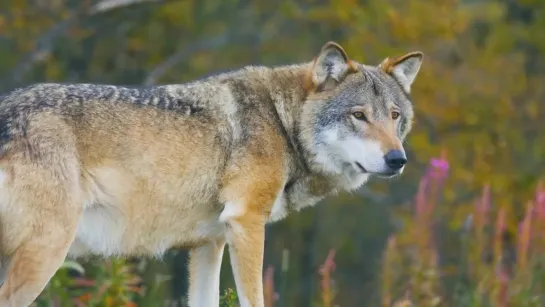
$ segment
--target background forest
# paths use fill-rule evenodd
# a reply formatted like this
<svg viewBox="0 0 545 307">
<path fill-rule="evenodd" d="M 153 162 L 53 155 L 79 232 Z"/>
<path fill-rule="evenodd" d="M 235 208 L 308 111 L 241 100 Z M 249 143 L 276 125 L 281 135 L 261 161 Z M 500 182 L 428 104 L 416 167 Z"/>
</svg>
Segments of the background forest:
<svg viewBox="0 0 545 307">
<path fill-rule="evenodd" d="M 412 89 L 417 120 L 405 146 L 410 162 L 402 177 L 388 181 L 374 180 L 356 193 L 340 195 L 271 226 L 267 229 L 265 268 L 267 306 L 410 306 L 410 301 L 416 306 L 545 306 L 545 185 L 541 183 L 545 162 L 545 1 L 539 0 L 253 0 L 1 0 L 0 5 L 0 93 L 34 82 L 78 82 L 128 85 L 178 83 L 247 65 L 278 65 L 311 60 L 327 40 L 339 42 L 354 60 L 377 65 L 385 58 L 416 50 L 425 52 L 424 64 Z M 116 259 L 67 262 L 40 297 L 37 306 L 183 306 L 187 287 L 186 251 L 170 251 L 164 259 Z M 225 306 L 234 306 L 234 284 L 226 252 L 223 264 L 221 284 Z"/>
</svg>

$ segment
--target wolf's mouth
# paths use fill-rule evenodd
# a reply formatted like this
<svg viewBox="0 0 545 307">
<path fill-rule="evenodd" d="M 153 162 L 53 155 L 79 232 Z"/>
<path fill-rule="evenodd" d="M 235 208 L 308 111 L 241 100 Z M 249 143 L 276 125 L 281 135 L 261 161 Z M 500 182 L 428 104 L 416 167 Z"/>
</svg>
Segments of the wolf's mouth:
<svg viewBox="0 0 545 307">
<path fill-rule="evenodd" d="M 381 178 L 386 178 L 386 179 L 395 177 L 396 176 L 400 174 L 400 172 L 398 171 L 393 171 L 378 173 L 372 173 L 366 170 L 359 162 L 355 162 L 355 164 L 362 172 L 363 173 L 375 175 Z"/>
<path fill-rule="evenodd" d="M 380 173 L 376 173 L 375 175 L 380 178 L 381 178 L 389 179 L 397 176 L 401 173 L 399 172 L 397 172 L 393 171 L 395 172 Z"/>
<path fill-rule="evenodd" d="M 359 168 L 363 171 L 362 172 L 366 173 L 368 172 L 359 162 L 355 162 L 355 163 L 358 167 Z"/>
</svg>

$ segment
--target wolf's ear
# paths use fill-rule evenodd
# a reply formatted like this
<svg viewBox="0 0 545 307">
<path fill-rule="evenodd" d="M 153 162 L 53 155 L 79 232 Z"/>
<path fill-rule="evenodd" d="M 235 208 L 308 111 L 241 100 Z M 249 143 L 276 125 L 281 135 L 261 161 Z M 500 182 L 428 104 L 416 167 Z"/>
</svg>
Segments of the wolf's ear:
<svg viewBox="0 0 545 307">
<path fill-rule="evenodd" d="M 400 57 L 393 59 L 387 58 L 378 66 L 382 69 L 387 73 L 393 76 L 403 87 L 406 92 L 410 94 L 410 88 L 416 77 L 420 69 L 423 58 L 423 52 L 412 52 Z"/>
<path fill-rule="evenodd" d="M 350 60 L 342 47 L 334 42 L 328 42 L 323 46 L 319 55 L 315 58 L 313 66 L 310 72 L 310 78 L 311 87 L 318 89 L 330 89 L 339 83 L 351 72 L 357 71 L 356 65 Z"/>
</svg>

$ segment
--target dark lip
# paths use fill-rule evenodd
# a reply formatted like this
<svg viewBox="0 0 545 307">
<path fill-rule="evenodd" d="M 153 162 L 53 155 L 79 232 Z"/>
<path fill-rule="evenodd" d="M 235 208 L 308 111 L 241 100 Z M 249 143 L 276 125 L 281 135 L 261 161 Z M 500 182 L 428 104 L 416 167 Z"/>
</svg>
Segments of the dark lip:
<svg viewBox="0 0 545 307">
<path fill-rule="evenodd" d="M 390 178 L 392 178 L 400 174 L 400 172 L 399 171 L 395 171 L 380 173 L 371 173 L 366 170 L 359 162 L 355 162 L 355 163 L 362 172 L 365 173 L 377 176 L 377 177 L 389 179 Z"/>
<path fill-rule="evenodd" d="M 368 172 L 359 162 L 355 162 L 355 164 L 363 171 L 361 172 L 368 173 Z"/>
</svg>

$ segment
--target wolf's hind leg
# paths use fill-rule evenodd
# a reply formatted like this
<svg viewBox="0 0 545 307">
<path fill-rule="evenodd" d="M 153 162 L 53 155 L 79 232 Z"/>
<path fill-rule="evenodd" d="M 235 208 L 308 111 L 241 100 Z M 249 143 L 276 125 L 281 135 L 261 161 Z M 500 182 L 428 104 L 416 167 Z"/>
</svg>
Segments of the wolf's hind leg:
<svg viewBox="0 0 545 307">
<path fill-rule="evenodd" d="M 189 307 L 206 306 L 219 306 L 220 300 L 220 272 L 225 244 L 225 240 L 211 241 L 205 245 L 195 248 L 190 251 L 190 272 L 189 295 Z"/>
<path fill-rule="evenodd" d="M 9 184 L 3 186 L 2 193 L 9 193 L 9 204 L 5 207 L 10 217 L 4 219 L 7 224 L 6 229 L 14 230 L 9 234 L 4 234 L 5 241 L 9 246 L 9 251 L 10 262 L 7 268 L 5 281 L 0 288 L 0 307 L 16 306 L 21 307 L 29 306 L 40 294 L 56 271 L 62 264 L 75 237 L 79 218 L 82 211 L 79 194 L 79 177 L 74 164 L 58 164 L 59 168 L 38 166 L 25 163 L 13 166 L 15 176 L 11 178 Z"/>
<path fill-rule="evenodd" d="M 0 307 L 15 306 L 28 306 L 38 297 L 56 271 L 62 264 L 66 256 L 70 241 L 72 236 L 68 233 L 64 234 L 56 231 L 50 235 L 42 236 L 35 234 L 31 240 L 27 241 L 17 249 L 7 270 L 6 278 L 4 283 L 0 289 Z"/>
</svg>

